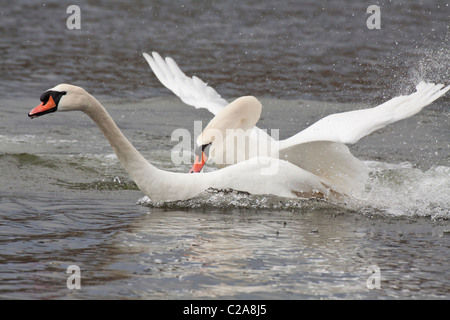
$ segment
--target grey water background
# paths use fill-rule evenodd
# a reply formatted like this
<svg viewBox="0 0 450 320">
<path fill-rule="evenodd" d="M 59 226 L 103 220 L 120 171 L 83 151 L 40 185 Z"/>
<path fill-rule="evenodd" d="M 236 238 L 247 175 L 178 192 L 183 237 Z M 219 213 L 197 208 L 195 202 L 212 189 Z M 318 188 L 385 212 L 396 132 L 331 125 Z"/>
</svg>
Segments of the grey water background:
<svg viewBox="0 0 450 320">
<path fill-rule="evenodd" d="M 141 53 L 155 51 L 172 57 L 188 75 L 196 75 L 211 85 L 227 100 L 250 93 L 263 101 L 264 110 L 258 127 L 280 129 L 280 138 L 288 137 L 328 114 L 373 106 L 399 94 L 409 94 L 420 80 L 449 83 L 449 3 L 442 1 L 226 1 L 77 1 L 81 11 L 81 30 L 69 30 L 66 25 L 68 1 L 28 1 L 2 2 L 0 13 L 0 268 L 0 299 L 228 299 L 449 299 L 450 278 L 448 259 L 450 252 L 450 138 L 448 94 L 416 116 L 374 133 L 350 148 L 355 155 L 366 161 L 371 175 L 363 197 L 340 205 L 314 201 L 297 201 L 212 191 L 186 202 L 157 205 L 146 199 L 124 172 L 98 128 L 82 114 L 54 114 L 30 121 L 26 114 L 39 103 L 39 94 L 61 82 L 83 86 L 103 103 L 125 134 L 153 165 L 169 170 L 186 173 L 190 166 L 171 163 L 171 151 L 177 142 L 171 141 L 172 130 L 183 127 L 193 132 L 193 122 L 200 119 L 206 125 L 212 114 L 184 105 L 156 80 Z M 381 30 L 366 28 L 367 6 L 374 4 L 381 6 Z M 66 287 L 67 267 L 74 264 L 81 268 L 81 290 L 71 290 Z M 380 268 L 382 288 L 370 290 L 366 286 L 372 264 Z"/>
</svg>

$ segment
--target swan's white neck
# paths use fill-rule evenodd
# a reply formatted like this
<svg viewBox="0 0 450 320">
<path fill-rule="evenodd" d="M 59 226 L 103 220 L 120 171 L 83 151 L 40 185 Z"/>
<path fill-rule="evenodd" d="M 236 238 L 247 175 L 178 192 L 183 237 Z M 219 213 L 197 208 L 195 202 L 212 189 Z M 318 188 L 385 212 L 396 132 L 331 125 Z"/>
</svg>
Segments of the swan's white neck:
<svg viewBox="0 0 450 320">
<path fill-rule="evenodd" d="M 141 190 L 148 195 L 152 193 L 148 186 L 152 185 L 151 181 L 156 181 L 161 180 L 162 171 L 152 166 L 136 149 L 123 134 L 117 126 L 112 118 L 101 104 L 93 96 L 89 95 L 89 102 L 83 110 L 97 125 L 104 135 L 110 144 L 122 165 Z"/>
<path fill-rule="evenodd" d="M 268 177 L 260 174 L 260 169 L 268 165 L 257 164 L 250 160 L 239 163 L 214 172 L 199 174 L 179 173 L 160 170 L 154 167 L 136 150 L 122 133 L 106 110 L 93 96 L 85 93 L 79 108 L 71 110 L 80 110 L 87 114 L 98 126 L 109 142 L 122 165 L 140 189 L 154 201 L 169 201 L 190 199 L 208 188 L 226 189 L 230 188 L 235 190 L 244 191 L 255 194 L 272 194 L 284 197 L 291 197 L 295 195 L 303 197 L 318 189 L 320 194 L 328 194 L 327 189 L 316 176 L 287 162 L 272 158 L 263 158 L 264 162 L 269 160 L 269 168 L 274 162 L 282 173 L 270 177 L 270 181 L 268 184 Z"/>
<path fill-rule="evenodd" d="M 79 110 L 83 111 L 86 114 L 94 121 L 107 139 L 124 168 L 137 185 L 142 192 L 148 196 L 154 201 L 164 200 L 165 201 L 182 200 L 191 198 L 204 190 L 209 186 L 209 182 L 205 175 L 170 172 L 158 169 L 153 166 L 135 149 L 126 137 L 122 133 L 104 107 L 91 95 L 85 92 L 82 99 Z"/>
</svg>

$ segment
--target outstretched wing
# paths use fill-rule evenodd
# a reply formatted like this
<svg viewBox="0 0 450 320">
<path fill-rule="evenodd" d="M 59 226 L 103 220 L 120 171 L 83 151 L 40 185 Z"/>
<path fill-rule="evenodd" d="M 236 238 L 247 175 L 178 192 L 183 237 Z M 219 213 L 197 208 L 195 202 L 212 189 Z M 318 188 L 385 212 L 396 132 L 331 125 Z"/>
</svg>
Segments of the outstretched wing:
<svg viewBox="0 0 450 320">
<path fill-rule="evenodd" d="M 152 52 L 152 56 L 144 52 L 143 55 L 146 60 L 149 64 L 153 72 L 162 84 L 180 98 L 183 102 L 196 108 L 205 108 L 215 115 L 229 103 L 219 95 L 215 89 L 209 86 L 199 78 L 195 76 L 189 77 L 185 75 L 172 58 L 168 57 L 164 59 L 156 52 Z"/>
<path fill-rule="evenodd" d="M 355 143 L 363 137 L 394 122 L 410 117 L 418 113 L 424 107 L 431 103 L 448 91 L 450 86 L 445 87 L 441 84 L 436 84 L 421 82 L 416 88 L 416 92 L 407 96 L 396 97 L 374 108 L 347 112 L 330 115 L 322 119 L 290 138 L 279 142 L 279 158 L 286 160 L 320 177 L 334 189 L 346 194 L 350 195 L 363 190 L 367 174 L 364 163 L 353 156 L 345 144 Z"/>
<path fill-rule="evenodd" d="M 368 109 L 358 110 L 330 115 L 320 120 L 304 130 L 289 138 L 280 142 L 280 150 L 294 146 L 302 143 L 314 141 L 326 141 L 339 142 L 345 144 L 352 144 L 373 132 L 397 121 L 413 116 L 419 112 L 425 107 L 446 93 L 450 89 L 450 85 L 444 88 L 444 84 L 439 84 L 420 82 L 416 88 L 417 91 L 409 95 L 396 97 L 376 107 Z"/>
</svg>

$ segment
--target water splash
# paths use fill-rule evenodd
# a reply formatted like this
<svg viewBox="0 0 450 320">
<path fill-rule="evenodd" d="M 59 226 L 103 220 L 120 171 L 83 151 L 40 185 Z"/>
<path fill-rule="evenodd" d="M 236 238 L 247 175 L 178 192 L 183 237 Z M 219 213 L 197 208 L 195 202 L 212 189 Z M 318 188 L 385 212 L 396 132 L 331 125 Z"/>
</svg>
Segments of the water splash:
<svg viewBox="0 0 450 320">
<path fill-rule="evenodd" d="M 450 82 L 450 48 L 448 44 L 450 39 L 446 39 L 442 46 L 437 47 L 435 46 L 422 46 L 416 45 L 416 49 L 408 59 L 406 66 L 405 77 L 398 82 L 398 91 L 403 94 L 407 94 L 414 90 L 414 86 L 418 84 L 420 81 L 424 81 L 447 84 Z"/>
<path fill-rule="evenodd" d="M 416 217 L 421 216 L 430 217 L 433 219 L 446 219 L 450 218 L 450 167 L 442 166 L 433 166 L 427 170 L 423 171 L 406 162 L 399 164 L 390 164 L 378 162 L 366 162 L 369 168 L 369 182 L 366 187 L 366 191 L 363 197 L 355 201 L 354 205 L 359 205 L 362 207 L 373 208 L 383 214 L 390 216 L 403 217 Z"/>
<path fill-rule="evenodd" d="M 334 205 L 318 199 L 311 199 L 303 200 L 282 198 L 269 195 L 252 195 L 248 193 L 229 189 L 218 189 L 210 188 L 194 198 L 188 200 L 165 202 L 164 201 L 154 202 L 146 196 L 138 200 L 137 204 L 154 208 L 175 209 L 219 209 L 227 212 L 236 209 L 261 210 L 280 211 L 284 210 L 295 211 L 301 211 L 310 209 L 313 207 L 329 207 Z"/>
<path fill-rule="evenodd" d="M 450 80 L 450 47 L 447 45 L 442 47 L 436 48 L 431 47 L 427 48 L 422 48 L 419 52 L 421 57 L 413 67 L 410 72 L 412 78 L 418 80 L 422 79 L 437 82 L 448 83 Z"/>
<path fill-rule="evenodd" d="M 355 212 L 366 215 L 374 215 L 394 217 L 429 217 L 433 219 L 450 219 L 450 167 L 442 166 L 435 166 L 426 171 L 420 170 L 409 163 L 393 164 L 371 161 L 367 162 L 370 177 L 363 195 L 359 198 L 349 198 L 346 203 L 331 204 L 317 199 L 303 200 L 282 198 L 271 196 L 252 195 L 247 193 L 233 190 L 225 190 L 209 189 L 193 199 L 169 202 L 153 202 L 150 198 L 146 197 L 139 199 L 137 204 L 153 208 L 174 209 L 214 209 L 226 212 L 237 209 L 284 211 L 291 211 L 300 212 L 313 209 L 325 210 L 330 209 L 337 209 L 341 212 Z"/>
</svg>

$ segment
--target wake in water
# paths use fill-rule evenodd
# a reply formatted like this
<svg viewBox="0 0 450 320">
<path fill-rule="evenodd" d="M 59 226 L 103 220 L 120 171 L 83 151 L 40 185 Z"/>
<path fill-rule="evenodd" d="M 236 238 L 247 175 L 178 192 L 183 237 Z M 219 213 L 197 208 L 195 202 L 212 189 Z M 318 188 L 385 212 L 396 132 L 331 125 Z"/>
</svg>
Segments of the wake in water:
<svg viewBox="0 0 450 320">
<path fill-rule="evenodd" d="M 366 187 L 366 191 L 362 199 L 355 199 L 360 205 L 374 208 L 390 216 L 429 216 L 434 219 L 443 218 L 450 218 L 450 167 L 442 166 L 434 166 L 425 171 L 420 170 L 409 163 L 391 164 L 376 162 L 366 162 L 369 168 L 370 176 L 369 181 Z"/>
<path fill-rule="evenodd" d="M 154 208 L 175 209 L 214 209 L 228 211 L 235 209 L 304 211 L 313 208 L 318 209 L 336 208 L 346 211 L 355 211 L 363 214 L 396 217 L 429 217 L 433 219 L 450 219 L 450 167 L 442 166 L 435 166 L 425 171 L 420 170 L 409 163 L 393 164 L 371 161 L 365 161 L 369 171 L 369 179 L 365 190 L 360 198 L 348 198 L 346 202 L 335 204 L 316 199 L 303 200 L 282 198 L 271 196 L 259 196 L 233 190 L 221 190 L 209 189 L 193 199 L 183 201 L 163 202 L 154 202 L 146 196 L 138 200 L 138 204 Z"/>
</svg>

